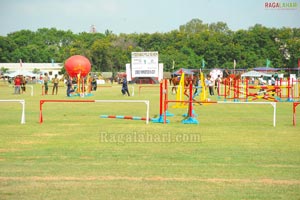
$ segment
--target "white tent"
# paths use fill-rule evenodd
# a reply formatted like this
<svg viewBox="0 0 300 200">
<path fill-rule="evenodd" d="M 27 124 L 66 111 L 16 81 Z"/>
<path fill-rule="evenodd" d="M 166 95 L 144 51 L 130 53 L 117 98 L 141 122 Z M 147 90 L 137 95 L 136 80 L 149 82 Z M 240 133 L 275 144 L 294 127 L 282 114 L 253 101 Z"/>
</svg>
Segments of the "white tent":
<svg viewBox="0 0 300 200">
<path fill-rule="evenodd" d="M 244 73 L 240 76 L 245 77 L 260 77 L 262 75 L 265 77 L 270 77 L 273 75 L 269 74 L 268 74 L 256 71 L 251 71 Z"/>
<path fill-rule="evenodd" d="M 38 75 L 28 71 L 15 71 L 15 72 L 4 74 L 6 76 L 10 77 L 14 77 L 20 75 L 32 77 L 37 77 Z"/>
</svg>

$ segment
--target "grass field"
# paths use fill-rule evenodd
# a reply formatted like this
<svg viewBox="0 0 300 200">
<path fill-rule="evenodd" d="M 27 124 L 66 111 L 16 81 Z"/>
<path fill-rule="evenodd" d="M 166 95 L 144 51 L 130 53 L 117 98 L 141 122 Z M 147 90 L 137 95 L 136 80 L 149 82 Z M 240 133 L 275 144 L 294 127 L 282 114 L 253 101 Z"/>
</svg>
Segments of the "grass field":
<svg viewBox="0 0 300 200">
<path fill-rule="evenodd" d="M 195 106 L 195 111 L 198 115 L 199 125 L 181 125 L 182 115 L 187 109 L 174 109 L 170 106 L 169 112 L 174 113 L 175 117 L 170 118 L 170 124 L 147 124 L 143 121 L 98 118 L 101 114 L 145 116 L 145 104 L 55 103 L 44 103 L 43 108 L 44 124 L 39 124 L 39 99 L 82 99 L 78 97 L 66 98 L 65 89 L 61 87 L 58 95 L 41 96 L 41 85 L 34 85 L 34 96 L 30 96 L 29 87 L 26 94 L 14 95 L 12 88 L 0 83 L 0 99 L 26 99 L 26 124 L 20 125 L 21 105 L 17 103 L 0 103 L 0 129 L 0 199 L 169 199 L 296 199 L 300 199 L 300 116 L 296 127 L 292 127 L 292 103 L 277 103 L 277 125 L 273 128 L 273 107 L 269 105 L 244 105 L 220 104 Z M 83 99 L 105 99 L 150 100 L 150 117 L 158 116 L 159 108 L 159 88 L 142 88 L 139 96 L 138 85 L 134 85 L 135 89 L 135 96 L 122 96 L 119 84 L 112 87 L 100 88 L 91 96 Z M 176 98 L 173 94 L 168 98 Z"/>
</svg>

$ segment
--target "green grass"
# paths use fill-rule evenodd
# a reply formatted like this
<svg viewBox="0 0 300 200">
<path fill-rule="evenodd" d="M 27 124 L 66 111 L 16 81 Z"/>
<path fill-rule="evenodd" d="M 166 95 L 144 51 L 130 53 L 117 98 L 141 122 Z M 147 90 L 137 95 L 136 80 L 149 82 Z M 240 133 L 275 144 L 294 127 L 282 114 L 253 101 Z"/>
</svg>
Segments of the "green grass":
<svg viewBox="0 0 300 200">
<path fill-rule="evenodd" d="M 20 125 L 21 105 L 17 103 L 0 103 L 0 199 L 231 199 L 300 199 L 300 126 L 292 127 L 292 103 L 277 103 L 277 125 L 273 128 L 273 107 L 269 105 L 244 105 L 220 104 L 195 106 L 199 125 L 181 125 L 182 115 L 187 109 L 174 109 L 169 105 L 169 111 L 177 116 L 170 118 L 171 124 L 146 124 L 142 121 L 111 119 L 102 119 L 98 116 L 104 114 L 145 116 L 145 104 L 60 103 L 44 103 L 43 108 L 43 124 L 39 124 L 39 99 L 83 99 L 79 97 L 67 98 L 65 94 L 65 88 L 60 88 L 59 95 L 41 96 L 41 85 L 34 85 L 34 97 L 30 96 L 30 92 L 20 95 L 13 95 L 13 89 L 1 83 L 0 99 L 26 99 L 26 124 Z M 138 85 L 135 85 L 135 96 L 122 96 L 118 84 L 111 88 L 100 88 L 94 95 L 85 99 L 132 99 L 150 100 L 150 117 L 157 116 L 159 111 L 159 95 L 158 88 L 142 88 L 139 96 Z M 148 140 L 138 140 L 134 137 L 148 137 Z M 169 95 L 169 98 L 174 99 L 176 95 Z M 111 139 L 105 140 L 104 136 Z"/>
</svg>

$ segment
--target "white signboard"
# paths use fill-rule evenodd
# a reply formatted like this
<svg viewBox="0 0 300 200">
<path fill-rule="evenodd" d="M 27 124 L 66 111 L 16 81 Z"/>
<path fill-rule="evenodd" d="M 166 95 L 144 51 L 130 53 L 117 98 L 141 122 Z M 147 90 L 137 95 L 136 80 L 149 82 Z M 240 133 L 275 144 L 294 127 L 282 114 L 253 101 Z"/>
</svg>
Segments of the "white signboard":
<svg viewBox="0 0 300 200">
<path fill-rule="evenodd" d="M 132 77 L 158 77 L 158 52 L 132 52 L 131 57 Z"/>
<path fill-rule="evenodd" d="M 126 69 L 127 81 L 131 81 L 132 80 L 131 77 L 131 72 L 130 65 L 128 62 L 126 65 Z"/>
</svg>

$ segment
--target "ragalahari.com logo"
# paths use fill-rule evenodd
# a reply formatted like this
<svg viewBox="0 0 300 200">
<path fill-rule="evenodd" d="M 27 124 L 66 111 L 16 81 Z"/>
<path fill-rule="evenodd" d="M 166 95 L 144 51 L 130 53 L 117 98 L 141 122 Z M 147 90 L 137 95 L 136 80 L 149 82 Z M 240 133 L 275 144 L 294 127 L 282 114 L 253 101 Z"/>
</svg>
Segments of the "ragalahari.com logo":
<svg viewBox="0 0 300 200">
<path fill-rule="evenodd" d="M 274 10 L 274 9 L 277 10 L 296 10 L 298 7 L 298 3 L 296 2 L 265 2 L 264 5 L 265 9 Z"/>
</svg>

